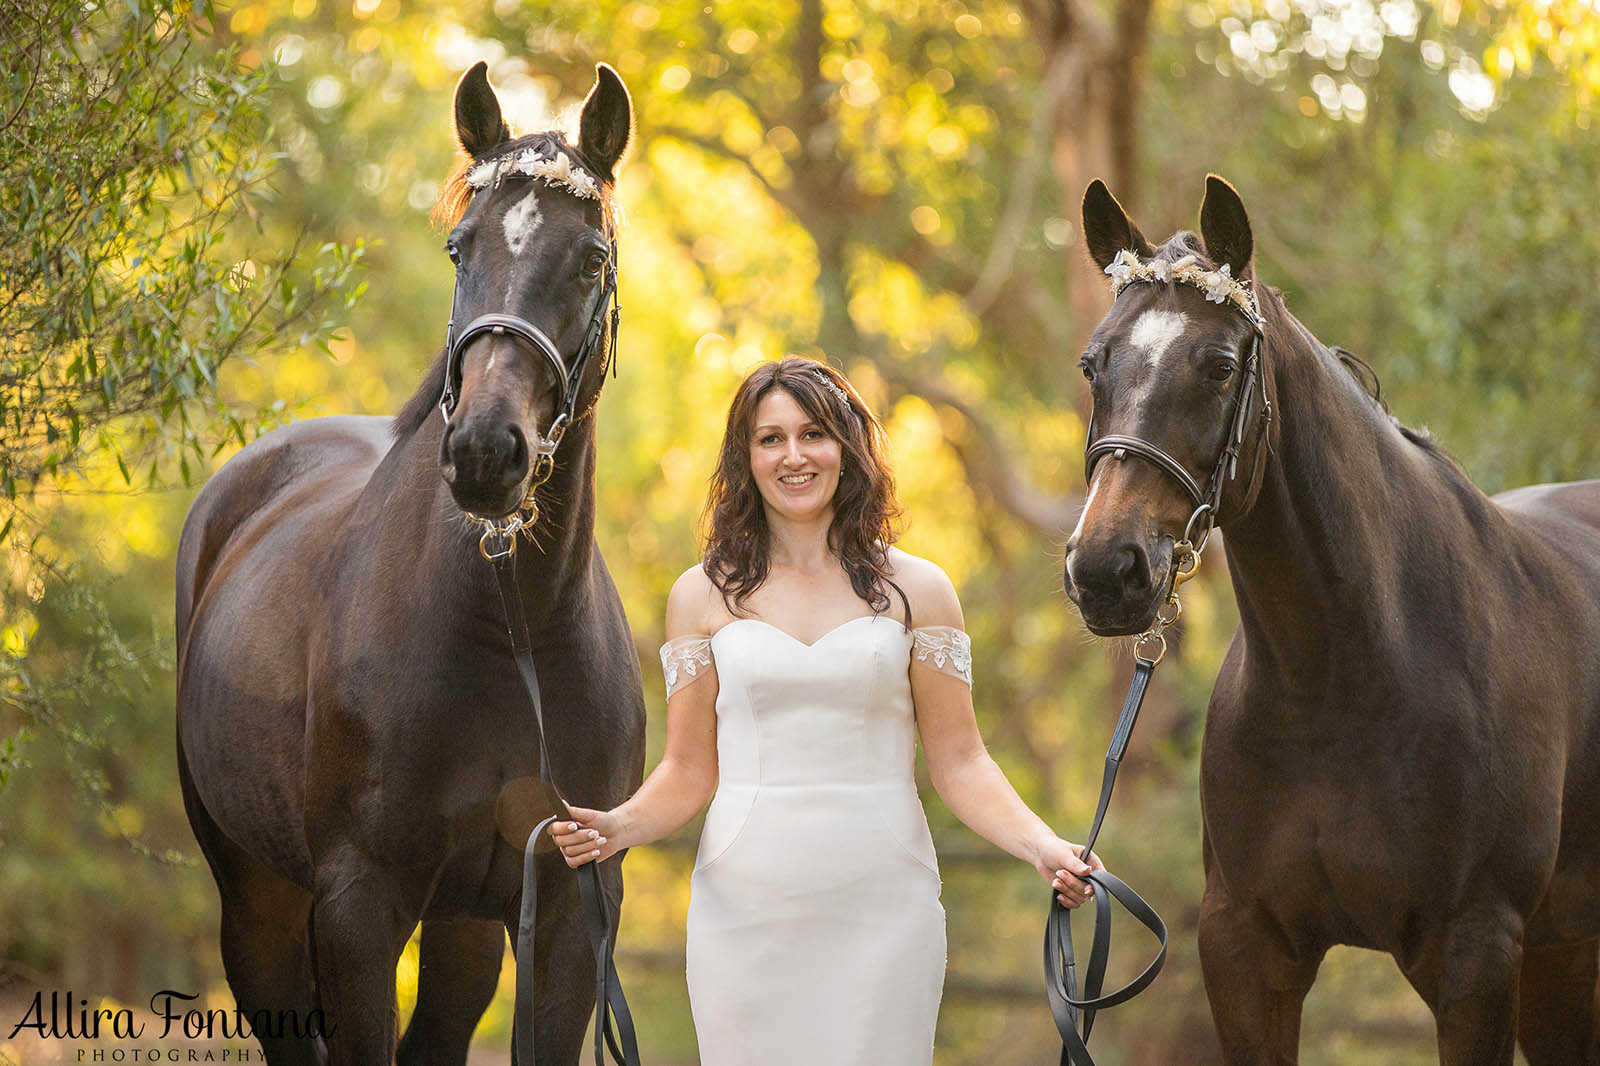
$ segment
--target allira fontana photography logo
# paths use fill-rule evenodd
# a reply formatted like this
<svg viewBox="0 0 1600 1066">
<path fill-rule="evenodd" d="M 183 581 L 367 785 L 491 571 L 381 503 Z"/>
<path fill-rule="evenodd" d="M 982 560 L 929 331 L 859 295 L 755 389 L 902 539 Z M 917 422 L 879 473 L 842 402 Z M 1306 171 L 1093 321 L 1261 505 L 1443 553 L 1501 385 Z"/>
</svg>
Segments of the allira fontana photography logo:
<svg viewBox="0 0 1600 1066">
<path fill-rule="evenodd" d="M 198 1007 L 199 995 L 165 988 L 151 996 L 146 1011 L 127 1006 L 93 1006 L 89 999 L 75 994 L 72 990 L 40 990 L 26 1004 L 20 1017 L 0 1032 L 8 1032 L 7 1040 L 94 1041 L 112 1044 L 112 1048 L 78 1049 L 76 1061 L 150 1062 L 167 1061 L 265 1062 L 255 1037 L 303 1039 L 325 1038 L 334 1031 L 319 1007 L 306 1012 L 291 1009 L 261 1009 L 247 1013 L 234 1009 Z M 227 1046 L 215 1049 L 155 1047 L 159 1041 L 204 1042 L 227 1041 Z"/>
</svg>

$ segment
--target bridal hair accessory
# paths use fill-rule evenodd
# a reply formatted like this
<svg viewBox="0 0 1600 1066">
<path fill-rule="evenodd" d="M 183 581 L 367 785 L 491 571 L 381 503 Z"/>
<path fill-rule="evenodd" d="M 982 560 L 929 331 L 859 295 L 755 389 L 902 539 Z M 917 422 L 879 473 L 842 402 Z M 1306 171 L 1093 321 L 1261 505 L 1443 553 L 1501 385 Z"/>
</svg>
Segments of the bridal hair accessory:
<svg viewBox="0 0 1600 1066">
<path fill-rule="evenodd" d="M 1201 289 L 1209 302 L 1221 304 L 1231 303 L 1259 327 L 1262 320 L 1253 290 L 1248 282 L 1231 276 L 1231 265 L 1224 264 L 1214 271 L 1205 270 L 1194 255 L 1187 255 L 1171 263 L 1158 259 L 1146 265 L 1131 250 L 1122 249 L 1103 272 L 1111 278 L 1114 299 L 1126 285 L 1136 282 L 1184 283 Z"/>
<path fill-rule="evenodd" d="M 851 409 L 849 396 L 832 378 L 825 370 L 818 368 L 813 370 L 813 373 L 822 384 L 839 399 L 847 411 Z"/>
</svg>

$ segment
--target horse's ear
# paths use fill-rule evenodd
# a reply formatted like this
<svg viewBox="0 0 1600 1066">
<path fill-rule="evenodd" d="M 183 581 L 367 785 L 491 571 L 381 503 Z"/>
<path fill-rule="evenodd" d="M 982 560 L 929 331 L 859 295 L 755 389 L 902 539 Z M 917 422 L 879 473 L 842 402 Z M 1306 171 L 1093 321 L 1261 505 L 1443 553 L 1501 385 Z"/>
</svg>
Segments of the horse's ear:
<svg viewBox="0 0 1600 1066">
<path fill-rule="evenodd" d="M 510 129 L 504 121 L 498 99 L 488 80 L 486 62 L 480 60 L 461 76 L 455 92 L 454 105 L 456 135 L 462 149 L 476 159 L 494 147 L 510 138 Z"/>
<path fill-rule="evenodd" d="M 1213 173 L 1206 178 L 1206 189 L 1200 216 L 1202 236 L 1208 257 L 1218 264 L 1228 264 L 1233 278 L 1242 278 L 1249 267 L 1253 253 L 1253 239 L 1248 217 L 1240 196 L 1230 183 Z"/>
<path fill-rule="evenodd" d="M 1100 269 L 1104 270 L 1122 250 L 1130 250 L 1143 257 L 1151 257 L 1155 252 L 1146 239 L 1102 181 L 1097 178 L 1089 184 L 1084 195 L 1082 207 L 1083 233 L 1089 254 Z"/>
<path fill-rule="evenodd" d="M 613 68 L 603 62 L 596 65 L 596 81 L 583 105 L 579 128 L 579 151 L 603 180 L 610 182 L 614 180 L 615 167 L 627 149 L 632 134 L 633 112 L 630 96 L 620 77 Z"/>
</svg>

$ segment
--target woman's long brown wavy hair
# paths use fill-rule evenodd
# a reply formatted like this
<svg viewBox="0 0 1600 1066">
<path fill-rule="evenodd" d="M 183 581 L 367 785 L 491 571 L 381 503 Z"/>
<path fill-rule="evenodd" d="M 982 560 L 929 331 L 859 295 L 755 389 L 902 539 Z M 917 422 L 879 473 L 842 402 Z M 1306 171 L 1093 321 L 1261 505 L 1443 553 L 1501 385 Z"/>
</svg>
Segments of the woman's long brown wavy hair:
<svg viewBox="0 0 1600 1066">
<path fill-rule="evenodd" d="M 703 522 L 706 531 L 703 567 L 733 613 L 741 612 L 745 600 L 767 580 L 770 567 L 771 536 L 762 499 L 750 467 L 750 446 L 757 406 L 772 389 L 782 388 L 821 430 L 840 443 L 842 460 L 827 543 L 849 576 L 854 593 L 880 614 L 891 606 L 887 588 L 894 588 L 905 602 L 904 594 L 889 576 L 887 550 L 896 538 L 901 509 L 896 499 L 893 476 L 884 457 L 885 437 L 881 423 L 844 377 L 823 363 L 797 356 L 758 366 L 741 384 L 732 401 L 717 466 L 713 474 Z"/>
</svg>

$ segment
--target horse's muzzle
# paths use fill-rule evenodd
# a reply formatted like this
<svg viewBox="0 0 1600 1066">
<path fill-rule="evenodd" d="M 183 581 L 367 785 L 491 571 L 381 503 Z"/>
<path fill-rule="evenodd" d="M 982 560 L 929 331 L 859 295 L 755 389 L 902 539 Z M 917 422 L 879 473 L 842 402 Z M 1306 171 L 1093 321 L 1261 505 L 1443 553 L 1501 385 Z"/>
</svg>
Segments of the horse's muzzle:
<svg viewBox="0 0 1600 1066">
<path fill-rule="evenodd" d="M 493 424 L 482 419 L 470 422 L 452 422 L 446 426 L 441 444 L 441 472 L 457 505 L 467 512 L 485 517 L 500 517 L 510 514 L 521 504 L 530 469 L 527 439 L 521 428 L 512 422 Z"/>
<path fill-rule="evenodd" d="M 1146 546 L 1131 538 L 1081 544 L 1068 542 L 1064 571 L 1064 588 L 1092 632 L 1101 636 L 1121 636 L 1142 633 L 1153 622 L 1168 577 L 1166 555 L 1154 555 Z"/>
</svg>

